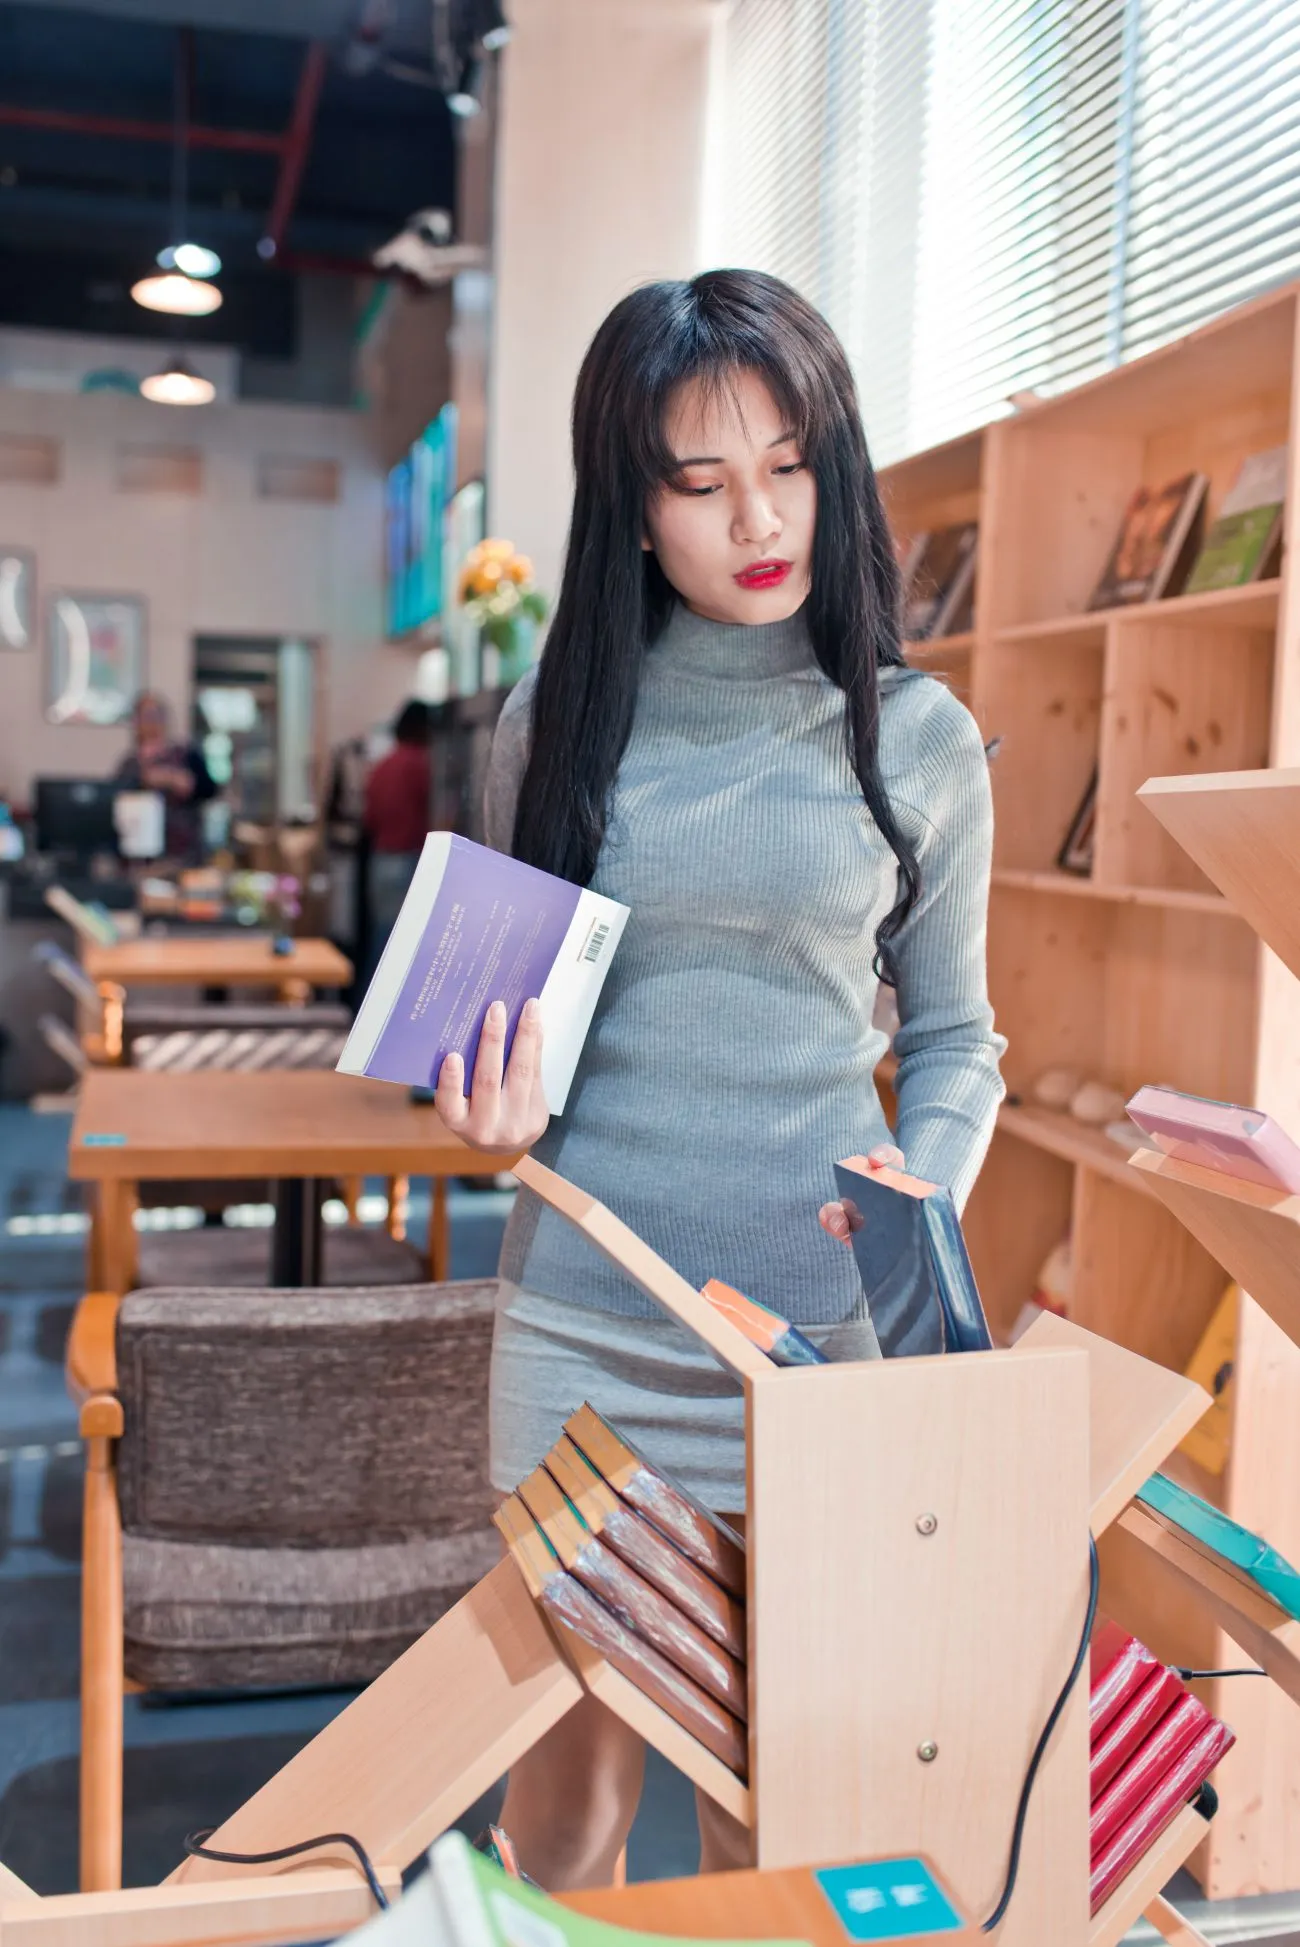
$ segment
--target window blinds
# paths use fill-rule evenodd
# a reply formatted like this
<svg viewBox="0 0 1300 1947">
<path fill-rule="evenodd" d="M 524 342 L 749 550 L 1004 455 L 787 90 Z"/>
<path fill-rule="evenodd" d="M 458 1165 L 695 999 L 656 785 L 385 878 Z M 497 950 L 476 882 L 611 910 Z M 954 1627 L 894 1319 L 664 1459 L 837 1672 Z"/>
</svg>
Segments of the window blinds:
<svg viewBox="0 0 1300 1947">
<path fill-rule="evenodd" d="M 736 0 L 724 31 L 715 101 L 714 172 L 708 231 L 712 261 L 757 265 L 788 279 L 824 311 L 844 339 L 856 368 L 872 447 L 882 462 L 959 432 L 1001 412 L 1013 390 L 1057 390 L 1177 334 L 1300 269 L 1300 201 L 1292 189 L 1300 147 L 1300 0 Z"/>
</svg>

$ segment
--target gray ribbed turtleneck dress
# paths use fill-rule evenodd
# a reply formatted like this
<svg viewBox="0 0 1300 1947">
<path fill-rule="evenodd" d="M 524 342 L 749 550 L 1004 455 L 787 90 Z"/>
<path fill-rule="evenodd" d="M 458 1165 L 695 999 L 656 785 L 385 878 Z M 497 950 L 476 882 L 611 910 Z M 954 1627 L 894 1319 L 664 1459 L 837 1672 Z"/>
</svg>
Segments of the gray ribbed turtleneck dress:
<svg viewBox="0 0 1300 1947">
<path fill-rule="evenodd" d="M 896 862 L 865 804 L 845 751 L 843 696 L 815 665 L 803 618 L 759 626 L 713 624 L 679 606 L 646 659 L 631 737 L 620 768 L 609 827 L 592 885 L 632 909 L 563 1117 L 554 1119 L 533 1154 L 605 1203 L 697 1287 L 715 1275 L 791 1318 L 835 1356 L 863 1356 L 875 1349 L 851 1253 L 819 1228 L 818 1209 L 836 1194 L 833 1163 L 889 1138 L 872 1078 L 886 1040 L 873 1026 L 875 930 L 896 899 Z M 940 683 L 911 671 L 882 672 L 880 764 L 890 799 L 920 861 L 924 892 L 898 942 L 898 1140 L 912 1173 L 948 1184 L 963 1202 L 985 1154 L 1002 1089 L 984 965 L 992 822 L 986 759 L 973 718 Z M 499 1489 L 513 1488 L 585 1397 L 714 1507 L 741 1509 L 744 1474 L 740 1403 L 734 1384 L 568 1226 L 522 1191 L 506 1231 L 493 1377 L 492 1476 Z M 487 840 L 508 851 L 526 754 L 532 678 L 508 699 L 493 745 L 487 789 Z"/>
</svg>

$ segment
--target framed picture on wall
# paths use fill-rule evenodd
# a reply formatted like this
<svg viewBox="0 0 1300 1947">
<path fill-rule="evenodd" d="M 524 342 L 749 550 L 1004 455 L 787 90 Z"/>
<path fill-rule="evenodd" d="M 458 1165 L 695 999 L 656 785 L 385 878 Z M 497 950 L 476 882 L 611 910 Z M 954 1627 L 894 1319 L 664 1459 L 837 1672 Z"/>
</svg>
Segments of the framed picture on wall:
<svg viewBox="0 0 1300 1947">
<path fill-rule="evenodd" d="M 28 550 L 0 545 L 0 649 L 21 650 L 34 647 L 36 630 L 35 575 L 35 556 Z"/>
<path fill-rule="evenodd" d="M 146 603 L 134 595 L 59 593 L 49 596 L 46 624 L 47 646 L 47 717 L 54 722 L 110 726 L 125 720 L 146 679 Z"/>
</svg>

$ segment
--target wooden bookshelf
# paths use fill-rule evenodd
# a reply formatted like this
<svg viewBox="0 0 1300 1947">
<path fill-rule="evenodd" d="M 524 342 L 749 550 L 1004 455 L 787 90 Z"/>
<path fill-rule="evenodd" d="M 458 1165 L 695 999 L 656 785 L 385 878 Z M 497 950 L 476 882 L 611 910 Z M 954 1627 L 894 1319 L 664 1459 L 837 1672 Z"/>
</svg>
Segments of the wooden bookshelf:
<svg viewBox="0 0 1300 1947">
<path fill-rule="evenodd" d="M 1263 1106 L 1300 1134 L 1300 988 L 1256 934 L 1300 970 L 1300 767 L 1263 799 L 1200 807 L 1199 777 L 1300 765 L 1300 657 L 1281 653 L 1300 636 L 1300 387 L 1300 286 L 1288 286 L 1145 358 L 881 473 L 886 505 L 900 534 L 978 518 L 980 540 L 973 633 L 944 671 L 1000 748 L 991 772 L 997 821 L 989 925 L 989 979 L 1012 1093 L 966 1213 L 967 1236 L 996 1339 L 1006 1337 L 1049 1250 L 1069 1232 L 1074 1247 L 1073 1319 L 1181 1373 L 1229 1281 L 1214 1253 L 1105 1133 L 1036 1106 L 1032 1086 L 1047 1068 L 1066 1067 L 1126 1092 L 1150 1081 Z M 1195 468 L 1208 475 L 1211 520 L 1245 455 L 1288 442 L 1293 453 L 1281 576 L 1242 588 L 1090 614 L 1088 604 L 1133 490 Z M 1300 1712 L 1268 1685 L 1216 1685 L 1206 1699 L 1239 1733 L 1219 1780 L 1223 1805 L 1195 1867 L 1209 1896 L 1222 1897 L 1300 1885 L 1300 1829 L 1287 1813 L 1281 1779 L 1300 1774 Z M 1300 1560 L 1300 1468 L 1282 1464 L 1300 1440 L 1300 1353 L 1250 1299 L 1242 1299 L 1230 1461 L 1224 1477 L 1188 1483 Z M 1120 1526 L 1103 1543 L 1103 1606 L 1168 1659 L 1211 1668 L 1233 1659 L 1214 1617 L 1179 1594 L 1162 1563 Z M 1094 769 L 1098 778 L 1094 863 L 1087 879 L 1061 872 L 1056 858 Z M 1259 901 L 1273 897 L 1272 929 L 1261 923 Z M 915 660 L 934 668 L 942 644 Z"/>
</svg>

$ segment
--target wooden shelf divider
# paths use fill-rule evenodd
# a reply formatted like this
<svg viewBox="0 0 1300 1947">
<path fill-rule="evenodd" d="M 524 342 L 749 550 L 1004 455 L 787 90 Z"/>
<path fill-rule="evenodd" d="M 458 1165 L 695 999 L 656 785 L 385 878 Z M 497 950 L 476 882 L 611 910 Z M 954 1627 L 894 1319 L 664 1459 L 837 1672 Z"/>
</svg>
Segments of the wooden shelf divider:
<svg viewBox="0 0 1300 1947">
<path fill-rule="evenodd" d="M 1238 1180 L 1221 1173 L 1184 1163 L 1158 1152 L 1140 1148 L 1130 1163 L 1148 1187 L 1290 1337 L 1300 1344 L 1300 1197 Z"/>
<path fill-rule="evenodd" d="M 1148 780 L 1137 795 L 1266 944 L 1300 977 L 1300 768 L 1190 777 L 1158 777 Z"/>
</svg>

